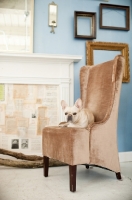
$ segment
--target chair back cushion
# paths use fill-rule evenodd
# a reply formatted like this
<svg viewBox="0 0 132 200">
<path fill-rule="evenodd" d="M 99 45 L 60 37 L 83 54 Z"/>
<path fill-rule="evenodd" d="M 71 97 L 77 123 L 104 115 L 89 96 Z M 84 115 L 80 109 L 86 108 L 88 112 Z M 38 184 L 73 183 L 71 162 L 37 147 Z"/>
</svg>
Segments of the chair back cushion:
<svg viewBox="0 0 132 200">
<path fill-rule="evenodd" d="M 111 111 L 114 100 L 115 93 L 118 88 L 118 82 L 123 79 L 122 78 L 122 68 L 124 65 L 124 57 L 119 55 L 120 56 L 116 56 L 114 60 L 111 60 L 107 62 L 96 65 L 90 66 L 85 66 L 81 68 L 80 73 L 80 80 L 81 96 L 83 103 L 83 107 L 90 109 L 93 113 L 95 117 L 95 122 L 99 122 L 104 120 L 105 118 L 109 116 Z"/>
</svg>

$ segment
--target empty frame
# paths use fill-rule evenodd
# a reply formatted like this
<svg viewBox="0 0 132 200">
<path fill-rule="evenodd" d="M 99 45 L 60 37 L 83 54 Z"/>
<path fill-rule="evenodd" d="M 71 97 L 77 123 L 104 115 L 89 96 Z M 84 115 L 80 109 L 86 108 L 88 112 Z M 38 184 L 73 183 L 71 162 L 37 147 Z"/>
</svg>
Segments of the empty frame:
<svg viewBox="0 0 132 200">
<path fill-rule="evenodd" d="M 96 37 L 96 13 L 90 12 L 75 11 L 74 14 L 74 37 L 76 38 L 91 39 L 95 39 Z"/>
<path fill-rule="evenodd" d="M 105 55 L 104 51 L 114 51 L 113 54 L 113 59 L 116 55 L 117 52 L 117 55 L 120 54 L 125 57 L 125 66 L 123 74 L 123 82 L 130 82 L 130 74 L 129 57 L 129 48 L 128 44 L 124 43 L 120 43 L 104 42 L 92 42 L 88 41 L 90 42 L 86 42 L 86 64 L 89 65 L 94 65 L 95 63 L 95 50 L 96 52 L 96 58 L 98 58 L 97 55 L 99 50 L 99 57 L 100 55 L 103 59 L 104 57 L 104 62 L 106 61 L 105 57 L 106 53 Z M 107 54 L 107 61 L 112 59 L 110 54 Z M 96 64 L 99 64 L 100 62 L 99 58 L 96 62 Z"/>
<path fill-rule="evenodd" d="M 108 29 L 119 30 L 123 30 L 127 31 L 130 30 L 130 10 L 129 6 L 125 6 L 109 4 L 100 4 L 100 28 L 103 29 Z"/>
</svg>

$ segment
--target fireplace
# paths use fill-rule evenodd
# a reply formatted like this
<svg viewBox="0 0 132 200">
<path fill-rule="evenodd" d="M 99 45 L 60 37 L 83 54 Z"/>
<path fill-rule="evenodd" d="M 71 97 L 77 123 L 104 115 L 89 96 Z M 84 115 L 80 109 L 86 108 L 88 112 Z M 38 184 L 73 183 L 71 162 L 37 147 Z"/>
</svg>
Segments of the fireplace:
<svg viewBox="0 0 132 200">
<path fill-rule="evenodd" d="M 14 151 L 16 150 L 22 152 L 30 154 L 35 153 L 41 153 L 41 133 L 44 126 L 49 125 L 57 125 L 60 121 L 64 121 L 64 117 L 60 106 L 60 102 L 63 98 L 68 104 L 73 104 L 74 85 L 73 70 L 74 66 L 74 62 L 79 62 L 83 56 L 52 55 L 40 54 L 0 54 L 0 72 L 1 70 L 0 79 L 0 108 L 1 112 L 0 117 L 0 148 L 10 149 Z"/>
</svg>

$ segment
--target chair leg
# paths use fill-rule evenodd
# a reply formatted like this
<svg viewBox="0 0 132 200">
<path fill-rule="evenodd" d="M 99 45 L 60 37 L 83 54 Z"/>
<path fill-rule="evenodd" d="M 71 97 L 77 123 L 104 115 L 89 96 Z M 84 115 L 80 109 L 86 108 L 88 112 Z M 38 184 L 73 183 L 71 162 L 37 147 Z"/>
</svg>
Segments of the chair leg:
<svg viewBox="0 0 132 200">
<path fill-rule="evenodd" d="M 71 166 L 70 164 L 69 166 L 69 172 L 70 186 L 70 190 L 71 192 L 75 192 L 76 190 L 76 172 L 77 166 L 75 165 Z"/>
<path fill-rule="evenodd" d="M 119 171 L 117 174 L 116 172 L 116 177 L 118 180 L 122 180 L 121 173 Z"/>
<path fill-rule="evenodd" d="M 85 165 L 86 169 L 89 169 L 89 165 L 87 164 Z"/>
<path fill-rule="evenodd" d="M 48 177 L 48 173 L 49 163 L 49 157 L 44 156 L 43 158 L 44 166 L 44 176 L 47 177 Z"/>
</svg>

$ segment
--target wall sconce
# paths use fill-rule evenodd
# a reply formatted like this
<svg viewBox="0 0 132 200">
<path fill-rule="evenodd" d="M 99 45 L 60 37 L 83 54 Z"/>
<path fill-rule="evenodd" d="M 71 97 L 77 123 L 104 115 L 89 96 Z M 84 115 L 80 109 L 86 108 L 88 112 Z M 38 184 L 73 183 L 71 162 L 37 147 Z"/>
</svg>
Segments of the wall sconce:
<svg viewBox="0 0 132 200">
<path fill-rule="evenodd" d="M 53 2 L 49 4 L 49 26 L 51 26 L 51 30 L 50 33 L 55 33 L 54 28 L 55 27 L 57 27 L 57 13 L 58 15 L 57 11 L 58 13 L 58 8 L 57 4 L 56 4 Z"/>
</svg>

